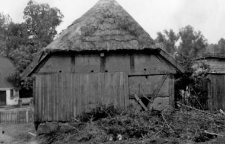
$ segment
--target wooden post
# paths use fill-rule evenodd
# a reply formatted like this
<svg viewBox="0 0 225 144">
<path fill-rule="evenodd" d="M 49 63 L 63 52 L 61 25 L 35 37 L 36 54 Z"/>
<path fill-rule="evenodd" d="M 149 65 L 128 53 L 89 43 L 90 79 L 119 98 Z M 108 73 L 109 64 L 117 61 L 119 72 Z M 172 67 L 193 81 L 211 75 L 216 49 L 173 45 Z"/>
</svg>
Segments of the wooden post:
<svg viewBox="0 0 225 144">
<path fill-rule="evenodd" d="M 176 107 L 175 106 L 175 99 L 176 101 L 175 94 L 175 86 L 174 88 L 175 85 L 174 80 L 174 76 L 172 75 L 171 74 L 169 78 L 170 78 L 169 82 L 170 80 L 169 85 L 170 83 L 169 88 L 169 92 L 170 94 L 169 99 L 169 103 L 172 108 Z"/>
<path fill-rule="evenodd" d="M 207 88 L 208 98 L 207 103 L 207 107 L 211 112 L 213 109 L 213 100 L 212 96 L 213 96 L 212 89 L 212 85 L 211 81 L 212 77 L 210 74 L 209 79 L 209 81 L 207 83 Z"/>
<path fill-rule="evenodd" d="M 145 106 L 141 100 L 142 99 L 138 99 L 140 98 L 135 94 L 134 96 L 135 98 L 138 102 L 144 109 L 146 111 L 149 109 Z"/>
<path fill-rule="evenodd" d="M 19 107 L 22 107 L 22 99 L 19 99 L 18 101 Z"/>
<path fill-rule="evenodd" d="M 26 121 L 28 124 L 29 120 L 28 109 L 26 109 Z"/>
</svg>

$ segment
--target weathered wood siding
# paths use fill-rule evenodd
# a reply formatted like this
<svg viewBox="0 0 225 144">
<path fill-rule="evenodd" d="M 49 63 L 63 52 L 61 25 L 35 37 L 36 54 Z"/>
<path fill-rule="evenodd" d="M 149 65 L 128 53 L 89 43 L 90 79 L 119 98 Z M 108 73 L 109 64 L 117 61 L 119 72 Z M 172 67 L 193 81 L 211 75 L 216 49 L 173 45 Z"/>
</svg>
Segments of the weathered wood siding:
<svg viewBox="0 0 225 144">
<path fill-rule="evenodd" d="M 208 84 L 208 105 L 209 109 L 213 110 L 217 110 L 221 109 L 225 110 L 225 75 L 223 74 L 210 74 L 209 77 L 210 78 L 210 82 Z"/>
<path fill-rule="evenodd" d="M 169 97 L 170 95 L 170 88 L 169 90 L 170 79 L 168 75 L 147 75 L 145 76 L 135 76 L 129 77 L 129 94 L 132 95 L 136 94 L 139 95 L 143 95 L 149 97 L 153 97 L 157 95 L 157 96 L 164 97 Z"/>
<path fill-rule="evenodd" d="M 34 74 L 36 78 L 34 86 L 35 104 L 35 122 L 56 121 L 70 121 L 71 117 L 75 117 L 83 111 L 87 111 L 96 106 L 97 103 L 102 103 L 107 104 L 112 103 L 117 106 L 126 107 L 130 102 L 134 95 L 142 96 L 146 96 L 154 102 L 155 97 L 165 98 L 168 103 L 173 103 L 174 95 L 174 80 L 173 76 L 176 72 L 175 67 L 160 55 L 156 53 L 152 53 L 148 51 L 135 51 L 133 52 L 111 52 L 100 53 L 95 52 L 93 53 L 88 52 L 78 53 L 56 53 L 52 55 L 41 64 Z M 159 101 L 157 104 L 161 104 Z"/>
<path fill-rule="evenodd" d="M 149 53 L 137 52 L 135 53 L 127 53 L 129 54 L 123 53 L 115 53 L 105 54 L 102 58 L 100 53 L 96 54 L 57 54 L 50 56 L 46 62 L 35 72 L 39 74 L 54 73 L 88 73 L 111 72 L 118 72 L 137 73 L 141 74 L 142 73 L 171 73 L 175 74 L 176 72 L 175 68 L 159 55 Z"/>
<path fill-rule="evenodd" d="M 109 104 L 112 103 L 117 106 L 125 107 L 129 104 L 128 89 L 128 75 L 122 72 L 116 73 L 98 73 L 86 74 L 64 73 L 52 74 L 40 75 L 36 75 L 35 101 L 35 122 L 56 121 L 70 121 L 72 117 L 75 117 L 83 111 L 87 111 L 94 107 L 97 104 L 101 102 L 105 104 Z"/>
</svg>

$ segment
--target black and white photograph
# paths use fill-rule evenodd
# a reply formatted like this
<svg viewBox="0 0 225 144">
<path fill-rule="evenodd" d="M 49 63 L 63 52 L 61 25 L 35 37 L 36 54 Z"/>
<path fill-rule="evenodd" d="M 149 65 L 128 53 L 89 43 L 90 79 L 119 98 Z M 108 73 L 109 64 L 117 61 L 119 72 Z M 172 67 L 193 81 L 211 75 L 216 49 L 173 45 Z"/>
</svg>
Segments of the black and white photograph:
<svg viewBox="0 0 225 144">
<path fill-rule="evenodd" d="M 219 0 L 0 0 L 0 144 L 7 144 L 199 144 L 225 144 L 225 0 Z"/>
</svg>

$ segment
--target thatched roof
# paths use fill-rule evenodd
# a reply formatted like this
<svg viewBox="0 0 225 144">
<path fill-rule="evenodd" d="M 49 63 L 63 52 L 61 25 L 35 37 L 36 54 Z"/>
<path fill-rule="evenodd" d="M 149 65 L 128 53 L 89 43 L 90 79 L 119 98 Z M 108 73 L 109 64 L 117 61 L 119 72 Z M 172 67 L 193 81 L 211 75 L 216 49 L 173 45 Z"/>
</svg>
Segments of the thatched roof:
<svg viewBox="0 0 225 144">
<path fill-rule="evenodd" d="M 0 89 L 3 88 L 13 88 L 13 84 L 8 81 L 8 77 L 12 76 L 13 73 L 14 75 L 15 71 L 15 67 L 11 60 L 10 59 L 0 55 Z"/>
<path fill-rule="evenodd" d="M 82 16 L 78 19 L 73 22 L 67 29 L 62 32 L 60 36 L 45 48 L 46 51 L 50 50 L 51 51 L 63 51 L 68 50 L 72 51 L 93 50 L 106 50 L 129 49 L 134 49 L 155 48 L 154 43 L 152 39 L 149 35 L 115 0 L 100 0 L 99 2 Z"/>
</svg>

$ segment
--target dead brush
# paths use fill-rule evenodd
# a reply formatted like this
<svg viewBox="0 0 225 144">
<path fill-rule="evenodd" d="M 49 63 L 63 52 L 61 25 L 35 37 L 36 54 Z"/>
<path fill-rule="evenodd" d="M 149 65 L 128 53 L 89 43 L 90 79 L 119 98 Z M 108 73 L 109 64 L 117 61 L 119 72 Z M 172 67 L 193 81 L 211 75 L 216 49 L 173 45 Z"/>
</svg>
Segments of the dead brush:
<svg viewBox="0 0 225 144">
<path fill-rule="evenodd" d="M 160 112 L 158 111 L 146 111 L 136 112 L 134 106 L 130 106 L 125 109 L 119 108 L 112 105 L 99 105 L 99 106 L 86 113 L 83 113 L 77 117 L 71 122 L 70 126 L 76 128 L 67 134 L 64 133 L 63 135 L 70 135 L 69 139 L 73 139 L 76 143 L 83 142 L 90 142 L 103 143 L 111 141 L 126 141 L 135 140 L 135 143 L 139 141 L 146 141 L 147 144 L 150 141 L 156 141 L 161 140 L 173 142 L 185 142 L 190 141 L 194 143 L 197 142 L 203 142 L 211 140 L 215 138 L 222 138 L 223 136 L 221 132 L 225 131 L 225 114 L 217 113 L 215 114 L 193 108 L 192 107 L 183 105 L 179 110 L 173 111 L 165 110 Z M 55 135 L 52 135 L 54 140 Z"/>
</svg>

